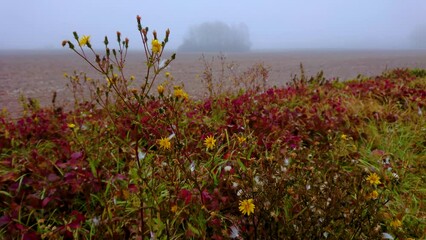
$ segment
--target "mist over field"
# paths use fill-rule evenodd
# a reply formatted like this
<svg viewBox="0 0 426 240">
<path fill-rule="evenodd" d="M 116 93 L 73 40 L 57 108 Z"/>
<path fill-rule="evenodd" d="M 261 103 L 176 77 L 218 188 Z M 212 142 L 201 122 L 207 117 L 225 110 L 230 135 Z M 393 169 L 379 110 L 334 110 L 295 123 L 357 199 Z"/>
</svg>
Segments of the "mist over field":
<svg viewBox="0 0 426 240">
<path fill-rule="evenodd" d="M 183 43 L 179 46 L 178 51 L 193 52 L 218 52 L 222 51 L 227 52 L 244 52 L 249 51 L 251 46 L 249 30 L 246 24 L 230 26 L 222 22 L 206 22 L 191 28 L 185 37 Z"/>
<path fill-rule="evenodd" d="M 1 3 L 2 13 L 0 17 L 0 49 L 61 49 L 61 42 L 65 39 L 72 39 L 72 32 L 76 31 L 80 34 L 90 35 L 93 45 L 101 48 L 104 35 L 114 37 L 117 30 L 130 39 L 130 48 L 141 50 L 140 37 L 136 27 L 135 15 L 142 15 L 142 24 L 158 31 L 159 38 L 164 37 L 165 30 L 170 27 L 171 33 L 168 49 L 182 49 L 200 51 L 209 51 L 218 49 L 209 45 L 209 41 L 221 39 L 223 45 L 219 49 L 240 51 L 245 50 L 302 49 L 413 49 L 426 48 L 426 1 L 411 0 L 401 1 L 389 1 L 385 0 L 369 1 L 365 0 L 353 1 L 326 0 L 286 1 L 277 0 L 263 1 L 199 1 L 195 0 L 179 1 L 164 1 L 160 2 L 129 0 L 124 3 L 110 0 L 98 0 L 88 1 L 76 0 L 71 3 L 47 0 L 33 1 L 15 0 Z M 197 29 L 210 29 L 202 34 Z M 214 28 L 205 28 L 209 24 Z M 220 34 L 226 35 L 219 38 Z"/>
</svg>

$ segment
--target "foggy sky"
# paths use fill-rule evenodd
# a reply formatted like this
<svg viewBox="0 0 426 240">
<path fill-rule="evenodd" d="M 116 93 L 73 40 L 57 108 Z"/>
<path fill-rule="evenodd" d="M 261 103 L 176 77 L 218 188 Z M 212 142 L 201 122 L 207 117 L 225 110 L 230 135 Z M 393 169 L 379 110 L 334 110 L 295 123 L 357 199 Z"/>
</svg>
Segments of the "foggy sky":
<svg viewBox="0 0 426 240">
<path fill-rule="evenodd" d="M 151 30 L 157 30 L 161 39 L 166 29 L 170 28 L 171 32 L 169 48 L 173 49 L 179 46 L 192 26 L 206 22 L 220 21 L 230 25 L 243 23 L 248 26 L 253 49 L 292 49 L 296 48 L 367 49 L 402 49 L 419 47 L 414 42 L 426 42 L 426 22 L 426 0 L 266 0 L 262 1 L 248 0 L 217 0 L 213 1 L 203 0 L 165 0 L 161 1 L 129 0 L 75 0 L 71 1 L 55 0 L 15 0 L 11 1 L 2 1 L 0 19 L 0 49 L 30 49 L 34 48 L 51 49 L 60 49 L 62 40 L 67 39 L 72 40 L 72 31 L 76 31 L 81 35 L 91 35 L 92 45 L 102 47 L 103 36 L 107 35 L 113 40 L 118 29 L 123 35 L 129 37 L 131 49 L 141 48 L 140 40 L 136 25 L 136 15 L 141 15 L 143 26 L 149 26 Z M 424 29 L 424 34 L 412 33 Z M 413 36 L 420 38 L 413 42 Z"/>
</svg>

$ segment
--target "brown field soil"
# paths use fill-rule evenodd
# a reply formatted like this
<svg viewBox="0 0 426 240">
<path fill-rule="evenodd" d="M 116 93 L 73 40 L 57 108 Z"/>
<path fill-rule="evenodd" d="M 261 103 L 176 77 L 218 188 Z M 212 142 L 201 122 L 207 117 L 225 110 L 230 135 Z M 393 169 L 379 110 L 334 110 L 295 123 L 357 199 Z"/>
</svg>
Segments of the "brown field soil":
<svg viewBox="0 0 426 240">
<path fill-rule="evenodd" d="M 289 51 L 240 53 L 224 54 L 227 64 L 234 63 L 234 71 L 243 72 L 253 65 L 261 63 L 270 69 L 268 81 L 268 86 L 282 86 L 291 79 L 292 74 L 300 74 L 300 62 L 304 65 L 306 76 L 314 75 L 323 69 L 325 78 L 337 78 L 344 80 L 354 78 L 359 74 L 366 76 L 372 76 L 377 75 L 388 69 L 399 68 L 426 68 L 426 50 L 421 51 L 409 50 L 394 50 L 390 51 L 380 50 L 363 51 L 333 50 L 297 50 Z M 37 98 L 43 106 L 47 106 L 51 103 L 53 92 L 57 92 L 57 104 L 66 105 L 72 102 L 72 93 L 66 86 L 69 81 L 64 77 L 64 73 L 72 74 L 74 70 L 86 72 L 92 78 L 100 78 L 81 58 L 68 49 L 53 51 L 0 51 L 0 109 L 6 108 L 13 116 L 17 116 L 22 109 L 18 100 L 22 94 L 27 98 Z M 172 62 L 167 71 L 173 75 L 177 83 L 183 83 L 187 92 L 192 96 L 199 98 L 205 94 L 205 89 L 200 79 L 204 68 L 201 53 L 177 53 L 176 60 Z M 127 58 L 125 74 L 129 76 L 133 74 L 140 83 L 144 73 L 144 56 L 142 52 L 131 52 Z M 219 53 L 215 54 L 205 54 L 205 59 L 209 62 L 213 61 L 213 68 L 216 76 L 219 76 L 220 66 Z M 165 77 L 161 77 L 158 82 L 163 82 Z"/>
</svg>

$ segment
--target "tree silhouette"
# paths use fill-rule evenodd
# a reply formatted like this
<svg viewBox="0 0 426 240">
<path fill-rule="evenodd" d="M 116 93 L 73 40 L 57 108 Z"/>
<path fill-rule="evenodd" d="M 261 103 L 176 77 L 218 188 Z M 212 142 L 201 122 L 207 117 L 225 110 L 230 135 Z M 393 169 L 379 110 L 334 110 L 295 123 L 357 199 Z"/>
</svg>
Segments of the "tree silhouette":
<svg viewBox="0 0 426 240">
<path fill-rule="evenodd" d="M 214 52 L 242 52 L 250 50 L 251 45 L 248 27 L 244 24 L 230 26 L 222 22 L 206 22 L 191 28 L 184 39 L 183 43 L 179 46 L 178 51 Z"/>
</svg>

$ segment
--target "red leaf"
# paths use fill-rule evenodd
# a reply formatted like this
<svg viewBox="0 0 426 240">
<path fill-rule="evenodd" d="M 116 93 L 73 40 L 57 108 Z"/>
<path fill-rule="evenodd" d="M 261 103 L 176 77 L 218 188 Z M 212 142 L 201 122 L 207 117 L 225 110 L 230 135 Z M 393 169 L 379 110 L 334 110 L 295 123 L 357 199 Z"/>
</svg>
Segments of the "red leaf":
<svg viewBox="0 0 426 240">
<path fill-rule="evenodd" d="M 44 199 L 43 198 L 42 204 L 43 209 L 51 200 L 53 198 L 48 197 Z"/>
<path fill-rule="evenodd" d="M 48 175 L 48 180 L 52 182 L 56 181 L 60 179 L 61 178 L 56 175 L 57 174 L 52 173 Z"/>
<path fill-rule="evenodd" d="M 191 200 L 192 196 L 191 192 L 190 191 L 186 189 L 182 189 L 180 193 L 179 194 L 179 198 L 183 200 L 185 200 L 185 204 L 189 204 Z"/>
<path fill-rule="evenodd" d="M 77 218 L 71 222 L 67 226 L 73 229 L 79 228 L 81 223 L 81 222 L 85 221 L 85 219 L 84 215 L 79 212 L 74 210 L 73 212 L 72 210 L 71 216 L 75 216 Z"/>
<path fill-rule="evenodd" d="M 71 158 L 72 160 L 76 160 L 82 157 L 84 155 L 80 152 L 76 152 L 72 154 L 71 153 Z"/>
<path fill-rule="evenodd" d="M 0 217 L 0 227 L 1 227 L 11 222 L 12 220 L 12 218 L 10 216 L 4 215 Z"/>
<path fill-rule="evenodd" d="M 206 202 L 207 200 L 211 200 L 212 198 L 207 190 L 203 190 L 202 194 L 201 195 L 203 202 Z"/>
<path fill-rule="evenodd" d="M 25 240 L 39 240 L 40 238 L 36 233 L 32 232 L 30 233 L 26 233 L 24 234 L 22 239 Z"/>
</svg>

